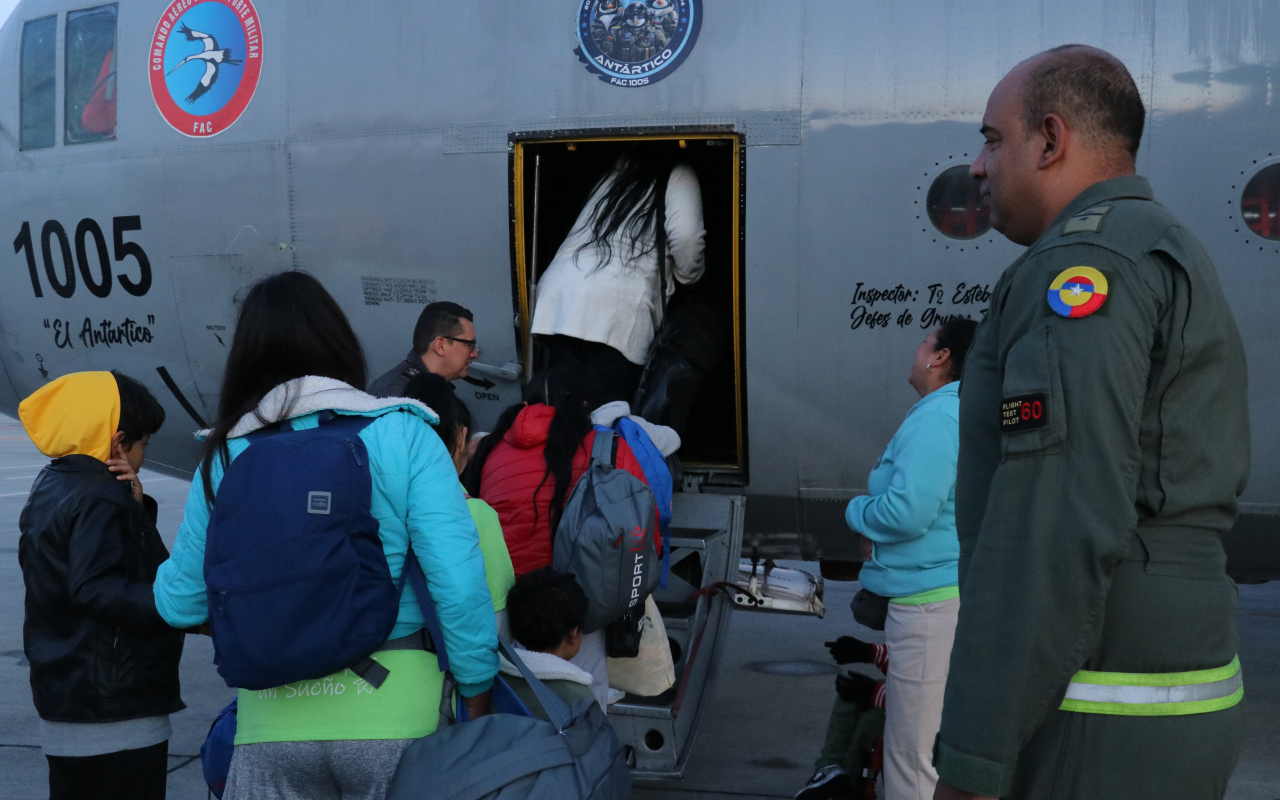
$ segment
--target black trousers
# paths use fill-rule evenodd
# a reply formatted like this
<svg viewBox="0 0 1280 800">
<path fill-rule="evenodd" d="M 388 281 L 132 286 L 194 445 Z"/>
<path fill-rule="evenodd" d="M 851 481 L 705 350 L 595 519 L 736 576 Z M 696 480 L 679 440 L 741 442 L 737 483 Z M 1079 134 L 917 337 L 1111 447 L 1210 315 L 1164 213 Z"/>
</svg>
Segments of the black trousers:
<svg viewBox="0 0 1280 800">
<path fill-rule="evenodd" d="M 46 756 L 49 766 L 50 800 L 164 800 L 166 793 L 168 740 L 149 747 L 94 756 L 80 757 Z"/>
<path fill-rule="evenodd" d="M 546 349 L 549 367 L 557 366 L 570 355 L 594 374 L 599 380 L 605 393 L 602 402 L 617 401 L 632 402 L 642 376 L 644 367 L 631 362 L 618 350 L 608 345 L 561 335 L 539 336 L 539 341 Z"/>
</svg>

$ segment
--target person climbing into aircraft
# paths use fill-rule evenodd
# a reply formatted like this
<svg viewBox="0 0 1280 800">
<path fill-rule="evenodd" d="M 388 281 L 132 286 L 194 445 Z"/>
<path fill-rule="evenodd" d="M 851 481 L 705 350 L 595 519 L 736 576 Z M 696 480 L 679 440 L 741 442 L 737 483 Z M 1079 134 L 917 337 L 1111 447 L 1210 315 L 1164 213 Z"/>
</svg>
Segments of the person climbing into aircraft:
<svg viewBox="0 0 1280 800">
<path fill-rule="evenodd" d="M 599 181 L 552 261 L 538 281 L 532 331 L 547 350 L 552 367 L 571 354 L 599 377 L 608 400 L 632 401 L 639 384 L 649 348 L 662 321 L 666 300 L 675 290 L 675 283 L 693 284 L 703 276 L 705 239 L 702 198 L 698 178 L 691 166 L 679 162 L 679 148 L 672 142 L 654 146 L 632 145 Z M 665 252 L 664 264 L 659 265 L 659 251 Z"/>
<path fill-rule="evenodd" d="M 913 406 L 867 478 L 869 494 L 852 499 L 845 513 L 848 526 L 870 542 L 870 557 L 858 576 L 866 590 L 889 599 L 884 629 L 891 662 L 887 665 L 883 771 L 886 800 L 930 800 L 938 777 L 931 764 L 933 743 L 939 727 L 949 659 L 959 607 L 957 579 L 959 548 L 955 527 L 956 478 L 959 447 L 959 382 L 977 323 L 965 317 L 954 317 L 930 333 L 915 351 L 908 381 L 922 399 Z M 840 797 L 839 765 L 822 766 L 799 797 L 809 800 Z M 873 645 L 842 636 L 833 645 L 833 654 L 840 663 L 871 660 Z"/>
<path fill-rule="evenodd" d="M 389 397 L 402 396 L 406 386 L 413 377 L 423 372 L 432 372 L 452 382 L 467 377 L 469 365 L 479 354 L 472 312 L 458 304 L 447 301 L 439 301 L 425 306 L 414 328 L 412 349 L 404 360 L 372 382 L 368 388 L 368 393 L 376 397 Z"/>
<path fill-rule="evenodd" d="M 525 403 L 511 406 L 500 416 L 492 432 L 481 441 L 464 477 L 464 487 L 473 496 L 478 496 L 497 511 L 517 579 L 524 574 L 553 564 L 553 538 L 570 493 L 588 467 L 596 433 L 590 416 L 601 392 L 594 376 L 572 357 L 535 375 L 525 390 Z M 608 685 L 604 630 L 584 634 L 580 650 L 571 662 L 592 674 L 594 691 L 602 708 L 608 709 Z M 615 465 L 648 484 L 643 465 L 624 437 L 618 436 Z"/>
</svg>

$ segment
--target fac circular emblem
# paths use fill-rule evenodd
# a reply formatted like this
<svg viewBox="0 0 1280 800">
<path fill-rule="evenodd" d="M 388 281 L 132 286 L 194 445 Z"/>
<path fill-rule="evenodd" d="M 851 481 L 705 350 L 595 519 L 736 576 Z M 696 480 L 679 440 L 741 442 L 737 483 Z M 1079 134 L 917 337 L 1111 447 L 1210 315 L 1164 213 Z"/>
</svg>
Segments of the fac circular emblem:
<svg viewBox="0 0 1280 800">
<path fill-rule="evenodd" d="M 263 48 L 258 14 L 251 0 L 172 0 L 162 15 L 153 35 L 149 59 L 150 84 L 154 100 L 162 116 L 178 132 L 191 137 L 207 137 L 221 133 L 237 121 L 254 95 L 260 78 Z"/>
<path fill-rule="evenodd" d="M 602 80 L 616 86 L 631 87 L 648 85 L 670 74 L 686 58 L 696 42 L 702 19 L 702 0 L 582 0 L 579 11 L 576 55 Z"/>
<path fill-rule="evenodd" d="M 1108 294 L 1108 284 L 1106 278 L 1099 270 L 1090 267 L 1078 266 L 1063 271 L 1052 282 L 1048 291 L 1048 302 L 1053 311 L 1064 317 L 1075 318 L 1087 316 L 1097 311 L 1103 304 Z"/>
</svg>

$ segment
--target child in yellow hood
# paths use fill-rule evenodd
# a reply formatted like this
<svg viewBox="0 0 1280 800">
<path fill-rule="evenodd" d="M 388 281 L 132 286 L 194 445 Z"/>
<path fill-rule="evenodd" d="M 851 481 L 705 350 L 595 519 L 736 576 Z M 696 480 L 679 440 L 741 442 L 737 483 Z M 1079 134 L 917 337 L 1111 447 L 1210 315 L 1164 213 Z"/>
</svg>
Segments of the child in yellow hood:
<svg viewBox="0 0 1280 800">
<path fill-rule="evenodd" d="M 156 529 L 156 502 L 144 494 L 137 473 L 143 463 L 148 439 L 164 424 L 164 410 L 140 382 L 115 372 L 80 372 L 55 379 L 22 402 L 18 411 L 25 429 L 40 451 L 54 460 L 38 474 L 20 518 L 19 558 L 25 585 L 24 652 L 30 663 L 33 699 L 41 720 L 41 743 L 49 765 L 50 798 L 164 798 L 171 714 L 185 707 L 180 698 L 178 672 L 184 634 L 168 626 L 156 610 L 152 589 L 157 569 L 169 555 Z"/>
</svg>

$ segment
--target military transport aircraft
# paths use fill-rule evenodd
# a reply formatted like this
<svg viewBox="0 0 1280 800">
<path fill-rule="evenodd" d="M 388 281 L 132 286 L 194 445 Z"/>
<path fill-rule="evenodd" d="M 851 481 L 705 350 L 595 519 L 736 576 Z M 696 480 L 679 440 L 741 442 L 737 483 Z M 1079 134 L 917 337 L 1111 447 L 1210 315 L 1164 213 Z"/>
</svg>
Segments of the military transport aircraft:
<svg viewBox="0 0 1280 800">
<path fill-rule="evenodd" d="M 21 398 L 66 371 L 117 368 L 146 382 L 170 413 L 147 455 L 173 474 L 190 475 L 198 453 L 192 434 L 213 417 L 239 292 L 257 278 L 292 267 L 316 274 L 341 302 L 364 341 L 375 376 L 402 358 L 422 304 L 448 298 L 474 310 L 483 352 L 460 391 L 483 428 L 520 395 L 521 377 L 538 356 L 528 335 L 530 289 L 572 224 L 593 181 L 624 147 L 677 148 L 701 179 L 707 231 L 707 276 L 688 295 L 721 315 L 730 347 L 694 407 L 681 454 L 685 473 L 676 506 L 677 576 L 663 598 L 680 681 L 666 696 L 622 702 L 614 718 L 644 773 L 680 774 L 731 604 L 708 596 L 683 604 L 693 589 L 738 574 L 738 555 L 800 555 L 832 569 L 857 557 L 841 515 L 915 397 L 905 379 L 910 354 L 929 330 L 951 315 L 982 316 L 994 281 L 1021 250 L 993 231 L 967 168 L 983 142 L 977 131 L 989 90 L 1017 61 L 1057 43 L 1088 42 L 1118 54 L 1132 70 L 1150 111 L 1138 169 L 1212 254 L 1243 334 L 1251 370 L 1252 476 L 1230 544 L 1229 570 L 1239 579 L 1280 578 L 1280 425 L 1280 368 L 1273 317 L 1280 289 L 1280 112 L 1274 73 L 1280 54 L 1280 10 L 1246 0 L 1104 0 L 1031 4 L 1009 0 L 850 2 L 846 0 L 539 0 L 514 6 L 464 2 L 225 0 L 22 0 L 0 32 L 0 232 L 14 244 L 0 275 L 0 411 L 13 414 Z"/>
</svg>

